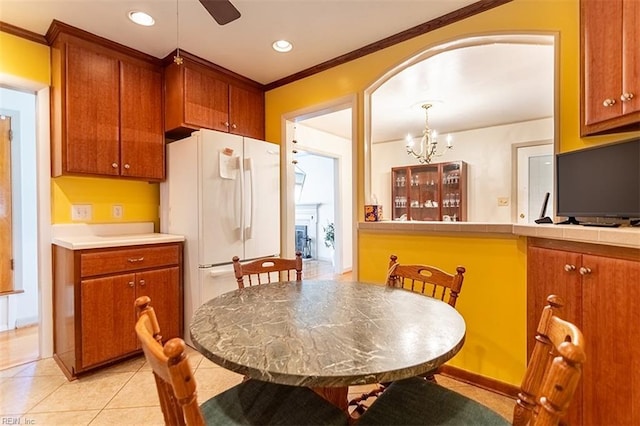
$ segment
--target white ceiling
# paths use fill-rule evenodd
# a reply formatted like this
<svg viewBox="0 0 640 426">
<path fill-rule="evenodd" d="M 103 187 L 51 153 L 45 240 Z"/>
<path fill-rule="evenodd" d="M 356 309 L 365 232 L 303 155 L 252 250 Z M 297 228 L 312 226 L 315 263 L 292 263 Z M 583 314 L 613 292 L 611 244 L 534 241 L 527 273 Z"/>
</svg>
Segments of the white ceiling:
<svg viewBox="0 0 640 426">
<path fill-rule="evenodd" d="M 243 15 L 239 19 L 223 26 L 218 25 L 197 0 L 0 0 L 0 21 L 43 35 L 54 19 L 160 58 L 165 57 L 178 46 L 182 49 L 263 84 L 273 82 L 474 3 L 470 0 L 231 0 Z M 424 100 L 440 101 L 430 111 L 430 124 L 441 133 L 553 116 L 553 51 L 548 38 L 525 47 L 499 43 L 464 49 L 456 49 L 428 58 L 403 72 L 379 88 L 373 96 L 372 136 L 374 141 L 403 139 L 409 131 L 418 137 L 424 124 L 424 114 L 419 105 Z M 350 138 L 350 112 L 343 111 L 305 121 L 307 125 Z M 128 21 L 127 12 L 136 9 L 150 13 L 157 21 L 154 27 L 140 27 Z M 293 51 L 282 54 L 271 50 L 272 42 L 283 37 L 294 44 Z"/>
<path fill-rule="evenodd" d="M 422 105 L 428 103 L 433 105 L 429 110 L 429 125 L 441 135 L 475 129 L 552 117 L 554 113 L 554 41 L 552 36 L 503 35 L 470 39 L 460 42 L 461 46 L 422 59 L 391 77 L 373 92 L 371 98 L 371 141 L 375 143 L 402 140 L 409 134 L 413 137 L 420 137 L 425 126 L 425 114 Z M 343 110 L 302 121 L 305 125 L 346 138 L 351 138 L 351 111 Z"/>
<path fill-rule="evenodd" d="M 231 0 L 242 15 L 239 19 L 223 26 L 218 25 L 197 0 L 0 0 L 0 20 L 44 36 L 53 18 L 60 21 L 160 58 L 165 57 L 178 46 L 182 49 L 263 84 L 272 82 L 416 26 L 473 3 L 476 0 Z M 152 14 L 157 23 L 152 27 L 141 27 L 128 20 L 127 13 L 134 8 Z M 295 49 L 285 54 L 275 52 L 271 47 L 272 41 L 286 39 L 293 43 Z"/>
</svg>

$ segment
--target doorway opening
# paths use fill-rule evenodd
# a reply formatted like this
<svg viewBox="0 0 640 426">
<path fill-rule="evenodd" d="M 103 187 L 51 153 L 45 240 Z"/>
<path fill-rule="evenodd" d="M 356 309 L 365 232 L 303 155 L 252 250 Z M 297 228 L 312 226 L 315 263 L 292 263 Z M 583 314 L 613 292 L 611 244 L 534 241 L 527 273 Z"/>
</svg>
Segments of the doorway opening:
<svg viewBox="0 0 640 426">
<path fill-rule="evenodd" d="M 4 88 L 0 88 L 0 113 L 10 125 L 2 135 L 3 152 L 8 153 L 2 162 L 8 167 L 0 179 L 0 186 L 7 195 L 0 204 L 3 219 L 10 237 L 1 239 L 3 258 L 3 263 L 11 263 L 10 282 L 5 282 L 0 297 L 0 331 L 6 349 L 0 358 L 0 366 L 7 367 L 38 359 L 40 352 L 39 320 L 40 304 L 38 285 L 38 214 L 36 156 L 36 94 Z"/>
<path fill-rule="evenodd" d="M 296 240 L 296 250 L 300 250 L 303 256 L 303 260 L 309 265 L 314 264 L 320 268 L 340 273 L 341 269 L 336 263 L 334 234 L 330 230 L 334 229 L 336 218 L 339 214 L 337 199 L 337 182 L 338 158 L 307 151 L 298 150 L 295 156 L 295 167 L 297 175 L 304 174 L 304 179 L 301 185 L 296 183 L 295 218 Z M 305 265 L 305 270 L 309 269 Z"/>
<path fill-rule="evenodd" d="M 517 207 L 517 216 L 516 220 L 518 224 L 535 223 L 536 219 L 554 216 L 554 209 L 553 168 L 553 141 L 547 141 L 534 144 L 514 145 L 516 159 Z M 546 196 L 547 192 L 549 196 L 547 200 Z"/>
<path fill-rule="evenodd" d="M 355 194 L 351 183 L 354 179 L 353 128 L 353 97 L 329 105 L 292 113 L 284 117 L 284 132 L 283 167 L 283 253 L 291 257 L 296 249 L 296 235 L 305 232 L 299 227 L 306 226 L 309 261 L 328 265 L 335 276 L 353 271 L 355 222 L 357 218 L 353 208 Z M 333 241 L 329 244 L 326 233 L 329 228 L 333 229 Z"/>
</svg>

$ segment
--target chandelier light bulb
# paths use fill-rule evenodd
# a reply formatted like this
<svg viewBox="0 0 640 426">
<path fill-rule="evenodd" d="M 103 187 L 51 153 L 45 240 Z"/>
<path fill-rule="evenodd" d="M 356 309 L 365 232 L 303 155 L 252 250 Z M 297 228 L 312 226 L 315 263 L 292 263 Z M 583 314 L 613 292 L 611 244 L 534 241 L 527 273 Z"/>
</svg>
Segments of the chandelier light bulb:
<svg viewBox="0 0 640 426">
<path fill-rule="evenodd" d="M 413 139 L 410 134 L 407 134 L 406 139 L 406 146 L 409 147 L 413 147 L 414 143 Z"/>
</svg>

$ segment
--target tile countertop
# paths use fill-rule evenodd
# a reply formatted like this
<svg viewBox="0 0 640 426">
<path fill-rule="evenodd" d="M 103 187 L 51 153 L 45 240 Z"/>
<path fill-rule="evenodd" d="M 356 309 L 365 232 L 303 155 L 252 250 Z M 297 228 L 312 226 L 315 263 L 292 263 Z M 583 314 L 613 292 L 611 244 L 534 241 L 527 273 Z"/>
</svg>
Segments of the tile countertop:
<svg viewBox="0 0 640 426">
<path fill-rule="evenodd" d="M 422 233 L 426 234 L 433 233 L 465 233 L 496 234 L 535 237 L 625 247 L 640 249 L 640 227 L 622 227 L 616 228 L 590 227 L 574 225 L 490 223 L 478 222 L 438 222 L 404 221 L 381 221 L 379 222 L 362 222 L 358 223 L 358 229 L 368 231 L 402 233 Z"/>
<path fill-rule="evenodd" d="M 184 236 L 171 234 L 155 233 L 153 223 L 149 222 L 142 222 L 138 223 L 106 224 L 52 224 L 52 243 L 65 248 L 73 250 L 115 247 L 140 245 L 177 242 L 181 242 L 185 240 Z"/>
</svg>

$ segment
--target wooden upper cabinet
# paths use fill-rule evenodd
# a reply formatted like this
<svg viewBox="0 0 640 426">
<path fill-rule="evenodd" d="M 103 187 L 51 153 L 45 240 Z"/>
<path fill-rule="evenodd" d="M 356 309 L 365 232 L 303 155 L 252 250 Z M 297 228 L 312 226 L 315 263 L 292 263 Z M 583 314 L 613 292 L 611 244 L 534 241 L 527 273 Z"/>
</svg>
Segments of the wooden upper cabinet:
<svg viewBox="0 0 640 426">
<path fill-rule="evenodd" d="M 591 0 L 581 0 L 581 58 L 582 62 L 581 75 L 582 88 L 581 107 L 581 136 L 632 130 L 640 130 L 640 28 L 640 0 L 619 0 L 613 1 Z"/>
<path fill-rule="evenodd" d="M 185 67 L 182 71 L 184 75 L 184 121 L 186 125 L 191 125 L 195 128 L 206 128 L 214 130 L 228 131 L 228 120 L 229 112 L 228 103 L 229 91 L 228 84 L 220 80 L 209 74 Z"/>
<path fill-rule="evenodd" d="M 62 84 L 66 84 L 66 99 L 62 116 L 63 126 L 62 137 L 66 140 L 61 143 L 62 169 L 57 173 L 82 173 L 119 176 L 119 169 L 111 165 L 119 163 L 119 60 L 80 46 L 67 43 L 66 48 L 66 75 Z"/>
<path fill-rule="evenodd" d="M 181 65 L 171 63 L 165 67 L 165 131 L 168 138 L 175 139 L 185 137 L 202 128 L 222 131 L 263 140 L 265 131 L 264 92 L 257 83 L 227 74 L 183 51 L 184 61 Z"/>
<path fill-rule="evenodd" d="M 257 139 L 264 139 L 265 130 L 264 99 L 264 93 L 246 89 L 239 87 L 230 85 L 229 90 L 229 104 L 230 132 L 236 134 L 251 137 Z"/>
<path fill-rule="evenodd" d="M 162 72 L 158 67 L 131 63 L 121 62 L 120 85 L 120 104 L 121 108 L 120 125 L 121 134 L 120 138 L 121 146 L 120 151 L 121 175 L 126 177 L 159 180 L 165 179 L 165 155 L 162 109 Z"/>
<path fill-rule="evenodd" d="M 52 46 L 52 93 L 51 97 L 52 161 L 52 176 L 68 175 L 80 175 L 122 177 L 155 181 L 164 180 L 164 141 L 162 109 L 162 68 L 158 59 L 149 57 L 103 39 L 54 21 L 47 36 Z"/>
</svg>

